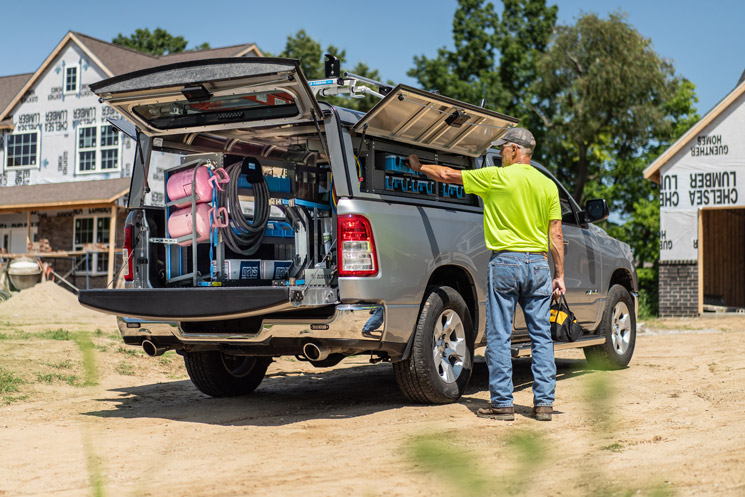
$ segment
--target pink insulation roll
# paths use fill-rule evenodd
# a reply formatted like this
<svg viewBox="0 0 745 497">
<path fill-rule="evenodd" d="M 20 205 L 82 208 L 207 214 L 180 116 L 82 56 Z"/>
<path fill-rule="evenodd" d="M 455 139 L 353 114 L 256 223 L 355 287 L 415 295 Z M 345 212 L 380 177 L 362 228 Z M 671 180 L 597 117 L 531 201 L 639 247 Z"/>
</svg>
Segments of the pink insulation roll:
<svg viewBox="0 0 745 497">
<path fill-rule="evenodd" d="M 179 238 L 186 235 L 191 235 L 193 226 L 196 226 L 197 238 L 197 242 L 203 242 L 209 240 L 210 234 L 210 214 L 213 209 L 210 204 L 202 203 L 196 206 L 196 219 L 193 224 L 192 219 L 191 206 L 175 211 L 169 216 L 168 223 L 168 230 L 170 238 Z M 179 243 L 182 246 L 190 246 L 193 240 L 189 239 Z"/>
<path fill-rule="evenodd" d="M 196 203 L 210 202 L 212 199 L 213 189 L 216 185 L 221 190 L 220 184 L 226 183 L 229 179 L 225 170 L 221 168 L 215 170 L 211 176 L 209 167 L 205 166 L 197 166 L 196 179 L 194 176 L 194 170 L 193 168 L 180 171 L 171 175 L 167 181 L 166 190 L 169 201 L 173 201 L 185 198 L 184 202 L 176 203 L 176 207 L 183 207 L 189 204 L 191 200 L 188 198 L 192 192 L 192 180 L 195 180 Z"/>
</svg>

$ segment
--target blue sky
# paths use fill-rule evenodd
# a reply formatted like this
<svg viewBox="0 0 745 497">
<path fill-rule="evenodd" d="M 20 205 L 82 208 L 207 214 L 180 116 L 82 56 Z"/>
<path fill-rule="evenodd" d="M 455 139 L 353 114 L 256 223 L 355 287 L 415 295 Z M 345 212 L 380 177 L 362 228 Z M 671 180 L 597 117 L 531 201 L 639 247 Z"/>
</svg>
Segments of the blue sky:
<svg viewBox="0 0 745 497">
<path fill-rule="evenodd" d="M 73 2 L 2 2 L 3 28 L 0 32 L 0 76 L 35 71 L 69 29 L 109 41 L 119 33 L 130 34 L 138 27 L 163 27 L 173 34 L 183 35 L 192 45 L 207 41 L 213 47 L 255 42 L 263 50 L 276 53 L 282 50 L 287 36 L 303 28 L 324 46 L 331 44 L 346 50 L 350 65 L 362 61 L 379 70 L 384 78 L 403 83 L 417 84 L 405 74 L 412 67 L 414 55 L 435 56 L 438 48 L 452 45 L 451 29 L 456 0 L 430 0 L 426 2 L 378 0 L 369 2 L 328 0 L 324 1 L 204 1 L 182 0 L 177 2 L 128 0 L 119 2 L 79 0 Z M 745 53 L 742 42 L 736 41 L 745 23 L 745 3 L 741 0 L 679 1 L 641 0 L 558 0 L 560 22 L 571 23 L 582 12 L 594 12 L 602 16 L 617 10 L 627 12 L 630 21 L 645 37 L 650 38 L 656 51 L 662 56 L 672 60 L 677 71 L 696 85 L 699 98 L 698 109 L 702 115 L 733 89 L 745 67 Z M 501 4 L 496 0 L 497 11 L 501 13 Z"/>
</svg>

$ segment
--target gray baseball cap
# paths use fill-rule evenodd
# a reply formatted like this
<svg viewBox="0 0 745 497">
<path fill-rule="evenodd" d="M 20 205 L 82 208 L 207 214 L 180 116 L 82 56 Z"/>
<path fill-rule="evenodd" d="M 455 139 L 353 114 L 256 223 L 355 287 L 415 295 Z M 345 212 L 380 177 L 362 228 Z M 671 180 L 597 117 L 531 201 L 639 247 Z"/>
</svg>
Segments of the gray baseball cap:
<svg viewBox="0 0 745 497">
<path fill-rule="evenodd" d="M 498 140 L 492 143 L 493 146 L 500 147 L 506 143 L 514 143 L 531 149 L 535 149 L 536 143 L 535 139 L 531 132 L 524 128 L 517 127 L 511 128 Z"/>
</svg>

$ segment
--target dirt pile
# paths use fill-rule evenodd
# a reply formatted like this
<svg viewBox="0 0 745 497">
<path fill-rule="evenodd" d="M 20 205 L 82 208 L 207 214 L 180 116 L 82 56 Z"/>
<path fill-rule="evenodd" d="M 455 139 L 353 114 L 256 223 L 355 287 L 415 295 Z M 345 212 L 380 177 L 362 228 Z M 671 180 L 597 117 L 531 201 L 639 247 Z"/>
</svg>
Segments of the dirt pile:
<svg viewBox="0 0 745 497">
<path fill-rule="evenodd" d="M 0 320 L 10 323 L 19 324 L 36 324 L 63 325 L 73 323 L 97 326 L 104 325 L 111 326 L 114 321 L 114 317 L 85 308 L 78 303 L 77 296 L 61 287 L 53 282 L 47 281 L 12 295 L 10 299 L 0 304 Z"/>
</svg>

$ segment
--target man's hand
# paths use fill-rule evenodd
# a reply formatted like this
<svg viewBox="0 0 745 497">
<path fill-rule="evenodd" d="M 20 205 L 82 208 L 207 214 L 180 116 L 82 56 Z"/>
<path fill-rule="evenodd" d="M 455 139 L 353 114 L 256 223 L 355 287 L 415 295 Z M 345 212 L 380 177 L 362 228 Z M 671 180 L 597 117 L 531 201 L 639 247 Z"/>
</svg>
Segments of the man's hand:
<svg viewBox="0 0 745 497">
<path fill-rule="evenodd" d="M 422 173 L 431 179 L 434 179 L 435 181 L 462 185 L 463 183 L 461 171 L 445 166 L 430 164 L 422 164 L 416 154 L 411 154 L 406 158 L 406 163 L 411 170 Z"/>
<path fill-rule="evenodd" d="M 553 279 L 552 285 L 553 289 L 553 294 L 558 297 L 566 293 L 566 289 L 564 279 L 563 277 L 557 277 Z"/>
<path fill-rule="evenodd" d="M 416 172 L 420 172 L 422 167 L 422 165 L 417 155 L 415 154 L 411 154 L 407 157 L 408 167 L 411 169 Z"/>
</svg>

